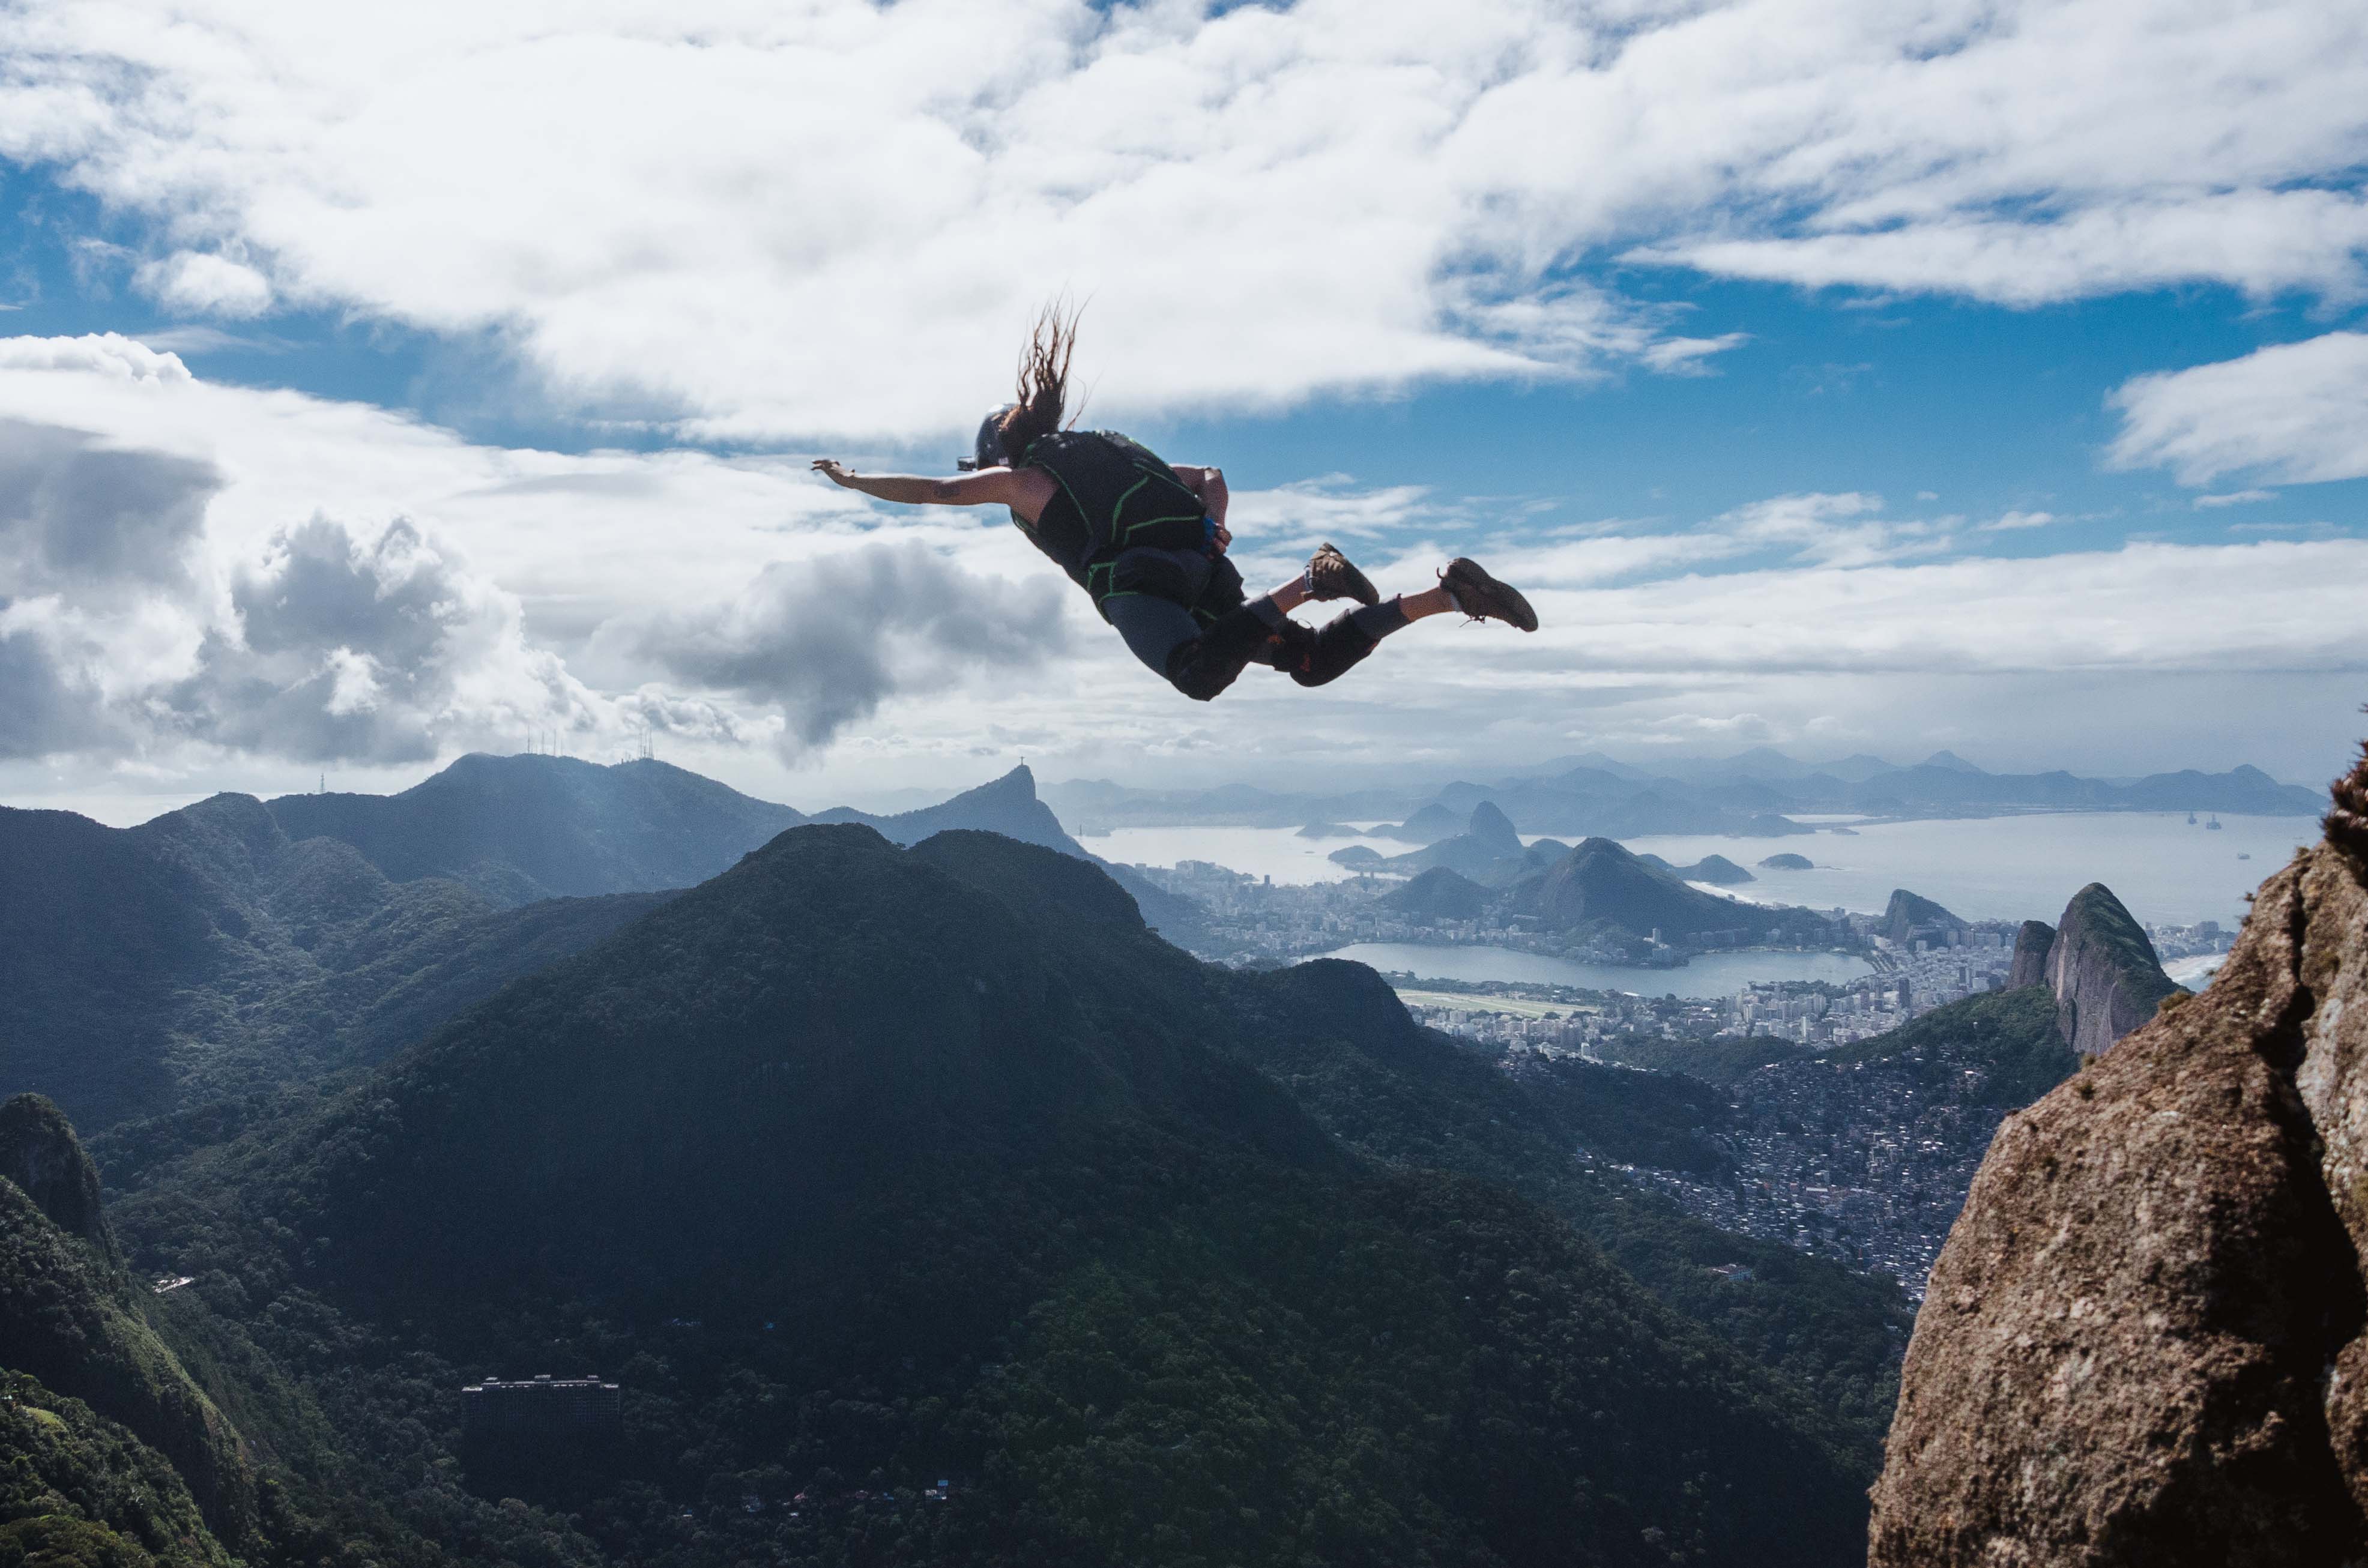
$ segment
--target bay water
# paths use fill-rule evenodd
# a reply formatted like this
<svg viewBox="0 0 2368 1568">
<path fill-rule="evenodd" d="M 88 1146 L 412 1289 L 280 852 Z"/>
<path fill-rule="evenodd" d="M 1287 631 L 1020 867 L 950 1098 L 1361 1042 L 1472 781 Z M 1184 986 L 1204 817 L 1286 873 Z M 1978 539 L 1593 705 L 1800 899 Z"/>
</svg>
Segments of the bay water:
<svg viewBox="0 0 2368 1568">
<path fill-rule="evenodd" d="M 2222 816 L 2219 832 L 2186 824 L 2185 813 L 2040 813 L 1987 818 L 1826 824 L 1824 832 L 1780 838 L 1736 838 L 1713 835 L 1648 836 L 1628 841 L 1627 847 L 1686 865 L 1714 852 L 1752 870 L 1757 881 L 1724 892 L 1763 902 L 1869 912 L 1883 910 L 1894 887 L 1909 889 L 1969 919 L 2056 919 L 2073 892 L 2090 881 L 2105 882 L 2142 922 L 2184 924 L 2209 918 L 2232 926 L 2243 917 L 2248 893 L 2321 830 L 2314 817 Z M 1332 881 L 1352 874 L 1326 858 L 1334 849 L 1359 843 L 1390 856 L 1413 847 L 1383 838 L 1299 838 L 1296 830 L 1229 827 L 1124 828 L 1081 841 L 1091 852 L 1115 861 L 1170 867 L 1182 859 L 1206 860 L 1286 884 Z M 1814 862 L 1810 871 L 1760 869 L 1759 861 L 1779 852 L 1799 854 Z M 1848 836 L 1829 831 L 1839 824 L 1854 828 Z"/>
</svg>

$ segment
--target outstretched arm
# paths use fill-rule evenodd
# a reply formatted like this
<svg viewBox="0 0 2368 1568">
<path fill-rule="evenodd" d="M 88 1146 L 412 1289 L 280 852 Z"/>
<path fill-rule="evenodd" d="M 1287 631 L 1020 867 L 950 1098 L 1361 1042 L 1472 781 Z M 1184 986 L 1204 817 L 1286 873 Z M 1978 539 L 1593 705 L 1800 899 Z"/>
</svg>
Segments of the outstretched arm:
<svg viewBox="0 0 2368 1568">
<path fill-rule="evenodd" d="M 1009 468 L 988 469 L 941 478 L 905 475 L 859 475 L 834 460 L 815 460 L 812 468 L 838 484 L 889 502 L 904 504 L 964 506 L 1001 504 L 1010 506 L 1017 497 L 1017 479 Z"/>
</svg>

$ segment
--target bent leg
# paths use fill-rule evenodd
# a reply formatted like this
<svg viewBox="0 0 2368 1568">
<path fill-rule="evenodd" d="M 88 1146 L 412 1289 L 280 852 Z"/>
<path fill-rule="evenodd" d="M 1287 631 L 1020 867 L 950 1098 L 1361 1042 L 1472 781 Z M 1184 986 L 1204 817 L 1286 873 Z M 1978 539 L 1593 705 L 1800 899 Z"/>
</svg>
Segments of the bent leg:
<svg viewBox="0 0 2368 1568">
<path fill-rule="evenodd" d="M 1172 602 L 1144 595 L 1125 595 L 1105 600 L 1105 612 L 1136 656 L 1186 696 L 1201 702 L 1213 699 L 1230 687 L 1247 665 L 1264 649 L 1274 634 L 1251 607 L 1230 611 L 1204 629 L 1190 612 Z"/>
<path fill-rule="evenodd" d="M 1377 606 L 1362 608 L 1336 618 L 1316 634 L 1312 647 L 1289 672 L 1297 684 L 1312 687 L 1327 684 L 1367 657 L 1384 636 L 1410 623 L 1411 618 L 1399 599 L 1394 598 Z"/>
<path fill-rule="evenodd" d="M 1165 675 L 1168 659 L 1178 646 L 1201 635 L 1201 625 L 1186 608 L 1166 599 L 1143 594 L 1123 594 L 1105 599 L 1102 608 L 1108 619 L 1137 658 L 1152 671 Z"/>
</svg>

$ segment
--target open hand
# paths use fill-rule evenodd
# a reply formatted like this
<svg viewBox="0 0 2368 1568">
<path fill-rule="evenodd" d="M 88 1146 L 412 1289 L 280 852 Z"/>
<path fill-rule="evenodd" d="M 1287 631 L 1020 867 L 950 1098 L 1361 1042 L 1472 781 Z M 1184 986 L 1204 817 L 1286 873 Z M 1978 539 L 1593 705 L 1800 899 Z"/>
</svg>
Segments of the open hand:
<svg viewBox="0 0 2368 1568">
<path fill-rule="evenodd" d="M 821 473 L 841 486 L 852 486 L 855 476 L 852 471 L 837 460 L 820 459 L 814 461 L 811 469 Z"/>
</svg>

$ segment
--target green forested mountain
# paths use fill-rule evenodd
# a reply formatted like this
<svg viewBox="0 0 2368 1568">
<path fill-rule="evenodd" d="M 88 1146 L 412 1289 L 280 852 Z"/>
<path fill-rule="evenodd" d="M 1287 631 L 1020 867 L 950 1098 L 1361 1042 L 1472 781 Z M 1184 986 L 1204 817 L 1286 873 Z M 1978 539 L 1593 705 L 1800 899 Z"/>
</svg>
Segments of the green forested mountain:
<svg viewBox="0 0 2368 1568">
<path fill-rule="evenodd" d="M 707 880 L 803 816 L 653 760 L 605 767 L 552 756 L 469 756 L 400 795 L 220 796 L 123 831 L 61 812 L 0 811 L 0 1094 L 40 1091 L 66 1108 L 86 1132 L 300 1085 L 379 1059 L 507 982 L 606 936 L 675 889 Z M 1039 801 L 1024 767 L 1001 781 L 884 824 L 913 837 L 947 826 L 985 827 L 1089 859 Z M 1193 931 L 1198 907 L 1114 867 L 1156 925 L 1182 938 Z"/>
<path fill-rule="evenodd" d="M 1516 1075 L 1412 1024 L 1388 986 L 1364 966 L 1322 960 L 1236 980 L 1259 1026 L 1251 1032 L 1253 1057 L 1349 1147 L 1390 1165 L 1460 1171 L 1522 1192 L 1560 1213 L 1668 1305 L 1715 1332 L 1788 1381 L 1869 1482 L 1878 1463 L 1911 1315 L 1896 1287 L 1780 1245 L 1738 1236 L 1694 1220 L 1604 1167 L 1626 1163 L 1712 1175 L 1727 1162 L 1715 1139 L 1729 1119 L 1725 1096 L 1683 1076 L 1620 1070 L 1571 1060 L 1522 1062 Z M 1708 1270 L 1738 1262 L 1754 1269 L 1759 1283 L 1748 1291 L 1720 1283 Z"/>
<path fill-rule="evenodd" d="M 2046 986 L 2035 985 L 1972 995 L 1936 1008 L 1884 1034 L 1821 1054 L 1825 1062 L 1886 1062 L 1905 1069 L 1928 1089 L 1962 1102 L 2014 1110 L 2032 1103 L 2078 1069 L 2079 1058 L 2057 1029 L 2055 997 Z"/>
<path fill-rule="evenodd" d="M 49 1390 L 34 1378 L 9 1370 L 0 1359 L 0 1568 L 230 1568 L 233 1559 L 211 1531 L 172 1462 L 121 1425 L 99 1415 L 85 1402 Z"/>
<path fill-rule="evenodd" d="M 143 1291 L 124 1271 L 103 1223 L 83 1200 L 96 1195 L 96 1178 L 63 1115 L 38 1096 L 20 1096 L 0 1107 L 6 1144 L 0 1179 L 0 1416 L 9 1433 L 8 1458 L 0 1463 L 0 1551 L 63 1563 L 147 1553 L 176 1562 L 221 1562 L 222 1540 L 234 1548 L 255 1538 L 258 1520 L 255 1477 L 242 1439 L 153 1330 L 142 1311 Z"/>
<path fill-rule="evenodd" d="M 609 766 L 555 756 L 470 754 L 413 788 L 391 796 L 325 794 L 277 797 L 266 808 L 291 841 L 325 836 L 352 846 L 390 881 L 400 883 L 432 876 L 451 877 L 502 908 L 547 898 L 678 888 L 704 881 L 780 831 L 807 820 L 795 809 L 740 794 L 717 781 L 650 758 Z"/>
<path fill-rule="evenodd" d="M 227 794 L 122 831 L 60 812 L 0 811 L 0 1091 L 47 1094 L 88 1131 L 228 1096 L 263 1093 L 383 1057 L 434 1022 L 522 974 L 612 931 L 664 895 L 555 901 L 504 911 L 449 877 L 393 882 L 355 848 L 329 837 L 292 840 L 271 806 Z"/>
<path fill-rule="evenodd" d="M 894 843 L 909 846 L 948 831 L 979 831 L 1048 848 L 1098 866 L 1133 896 L 1147 922 L 1181 945 L 1191 940 L 1203 913 L 1190 900 L 1168 892 L 1128 867 L 1113 864 L 1091 854 L 1071 836 L 1039 796 L 1033 773 L 1024 763 L 1000 778 L 928 807 L 884 816 L 840 806 L 818 813 L 811 820 L 824 824 L 859 824 L 870 826 Z"/>
<path fill-rule="evenodd" d="M 1369 971 L 1339 964 L 1260 978 L 1201 966 L 1146 931 L 1131 898 L 1087 864 L 983 834 L 946 833 L 906 851 L 851 824 L 799 829 L 584 952 L 513 983 L 322 1108 L 194 1153 L 116 1210 L 134 1256 L 192 1277 L 165 1326 L 237 1422 L 304 1486 L 375 1499 L 382 1551 L 474 1562 L 1844 1563 L 1861 1551 L 1865 1478 L 1849 1421 L 1818 1412 L 1815 1368 L 1845 1360 L 1807 1343 L 1756 1346 L 1762 1366 L 1646 1290 L 1548 1203 L 1622 1247 L 1637 1242 L 1644 1206 L 1554 1188 L 1576 1129 L 1616 1141 L 1625 1119 L 1529 1093 L 1414 1027 Z M 462 1377 L 590 1370 L 624 1386 L 623 1451 L 564 1483 L 566 1518 L 478 1499 L 455 1458 Z M 1734 1261 L 1734 1243 L 1698 1228 L 1652 1238 L 1716 1254 L 1690 1263 Z M 953 1501 L 916 1504 L 913 1486 L 953 1479 Z"/>
<path fill-rule="evenodd" d="M 1723 935 L 1733 941 L 1775 939 L 1831 940 L 1831 923 L 1806 910 L 1753 904 L 1703 892 L 1606 838 L 1590 836 L 1541 875 L 1515 885 L 1510 906 L 1538 917 L 1546 930 L 1579 932 L 1613 931 L 1642 938 L 1658 928 L 1666 941 L 1696 940 Z"/>
</svg>

